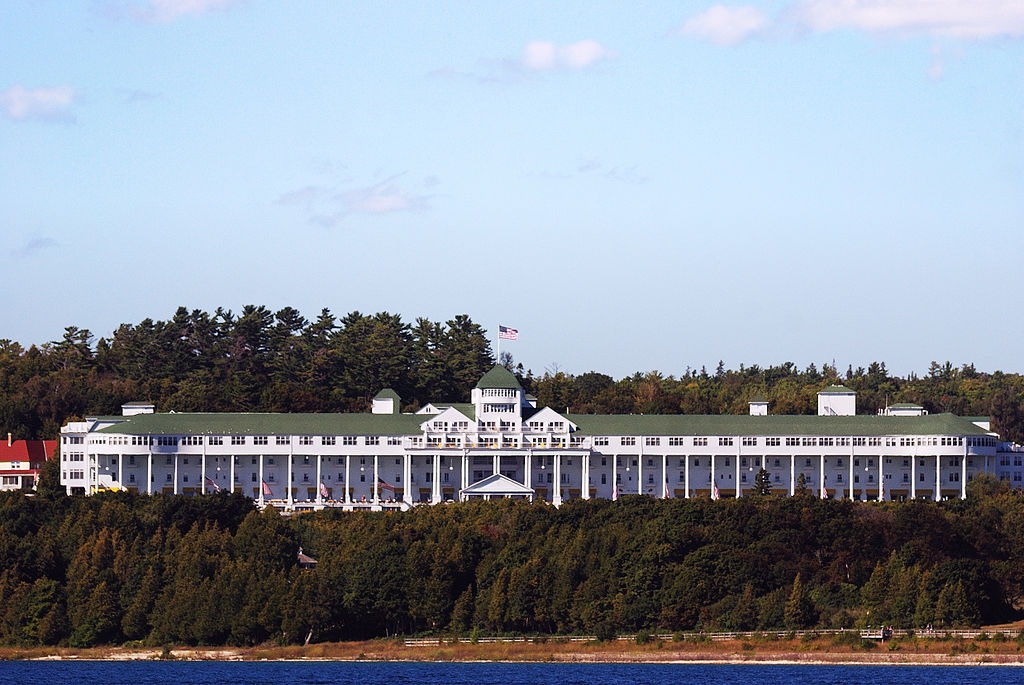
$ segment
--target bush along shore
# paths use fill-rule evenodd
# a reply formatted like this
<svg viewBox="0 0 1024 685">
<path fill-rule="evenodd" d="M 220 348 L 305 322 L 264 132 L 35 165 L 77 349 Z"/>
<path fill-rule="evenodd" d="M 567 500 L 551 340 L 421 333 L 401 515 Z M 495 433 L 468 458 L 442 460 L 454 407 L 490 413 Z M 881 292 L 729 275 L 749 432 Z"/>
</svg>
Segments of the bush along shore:
<svg viewBox="0 0 1024 685">
<path fill-rule="evenodd" d="M 308 645 L 413 635 L 439 638 L 509 634 L 586 635 L 606 645 L 618 635 L 729 631 L 790 631 L 893 626 L 898 629 L 974 627 L 1016 620 L 1024 586 L 1024 499 L 997 481 L 981 477 L 971 483 L 967 501 L 864 503 L 820 500 L 805 494 L 791 498 L 751 497 L 735 500 L 660 500 L 634 495 L 618 501 L 571 501 L 560 507 L 509 501 L 456 504 L 397 513 L 320 512 L 285 518 L 237 494 L 184 497 L 106 493 L 90 497 L 66 497 L 44 483 L 38 496 L 0 493 L 0 644 L 16 647 L 51 646 L 78 648 L 122 644 L 207 646 Z M 299 547 L 319 561 L 315 568 L 301 568 L 296 560 Z"/>
</svg>

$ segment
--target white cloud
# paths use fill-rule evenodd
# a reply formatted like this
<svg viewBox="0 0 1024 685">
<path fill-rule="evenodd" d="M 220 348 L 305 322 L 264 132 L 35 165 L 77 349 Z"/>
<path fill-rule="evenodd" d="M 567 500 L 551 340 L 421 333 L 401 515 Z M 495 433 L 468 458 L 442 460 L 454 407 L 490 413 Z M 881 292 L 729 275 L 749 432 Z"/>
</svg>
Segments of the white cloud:
<svg viewBox="0 0 1024 685">
<path fill-rule="evenodd" d="M 858 29 L 863 31 L 929 35 L 969 39 L 1024 36 L 1024 3 L 1019 0 L 804 0 L 795 7 L 791 17 L 799 24 L 815 32 L 824 32 L 842 29 Z"/>
<path fill-rule="evenodd" d="M 70 108 L 76 96 L 76 92 L 71 86 L 65 85 L 47 88 L 43 87 L 29 90 L 20 85 L 15 85 L 4 91 L 0 91 L 0 106 L 7 116 L 15 120 L 36 119 L 71 119 Z"/>
<path fill-rule="evenodd" d="M 561 46 L 549 41 L 532 41 L 525 46 L 522 57 L 522 66 L 529 70 L 540 71 L 562 68 L 575 70 L 587 68 L 607 59 L 614 57 L 613 53 L 594 40 L 587 39 Z"/>
<path fill-rule="evenodd" d="M 310 223 L 329 227 L 333 226 L 352 214 L 381 214 L 406 211 L 419 211 L 429 209 L 429 195 L 418 195 L 398 184 L 399 174 L 374 184 L 345 189 L 309 185 L 283 194 L 277 198 L 276 203 L 285 206 L 299 206 L 308 214 Z M 429 186 L 436 184 L 436 180 L 428 176 L 424 183 Z"/>
<path fill-rule="evenodd" d="M 690 18 L 679 31 L 683 35 L 722 45 L 735 45 L 765 30 L 769 25 L 769 21 L 765 14 L 755 7 L 749 5 L 734 7 L 715 5 L 702 13 Z"/>
<path fill-rule="evenodd" d="M 128 10 L 130 14 L 139 20 L 160 23 L 168 23 L 184 16 L 194 16 L 203 14 L 213 10 L 225 10 L 238 3 L 240 0 L 145 0 L 141 3 L 135 2 L 130 5 Z"/>
<path fill-rule="evenodd" d="M 16 249 L 11 251 L 11 255 L 16 258 L 27 258 L 32 257 L 41 252 L 58 247 L 58 243 L 50 237 L 37 237 L 30 240 L 22 246 Z"/>
</svg>

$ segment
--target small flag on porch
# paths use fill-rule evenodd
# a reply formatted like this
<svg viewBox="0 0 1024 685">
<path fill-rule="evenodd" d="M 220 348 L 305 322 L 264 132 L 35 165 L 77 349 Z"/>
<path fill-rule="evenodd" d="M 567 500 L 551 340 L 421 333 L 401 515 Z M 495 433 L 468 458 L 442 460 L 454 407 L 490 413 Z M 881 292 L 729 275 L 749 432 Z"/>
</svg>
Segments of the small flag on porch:
<svg viewBox="0 0 1024 685">
<path fill-rule="evenodd" d="M 262 492 L 264 496 L 274 496 L 270 487 L 266 482 L 267 481 L 262 481 Z"/>
<path fill-rule="evenodd" d="M 664 485 L 664 496 L 666 499 L 670 498 L 669 485 L 668 481 L 666 478 Z"/>
<path fill-rule="evenodd" d="M 499 325 L 498 337 L 501 339 L 514 340 L 512 341 L 518 340 L 518 330 L 504 326 Z"/>
<path fill-rule="evenodd" d="M 828 493 L 827 488 L 823 485 L 822 484 L 821 493 L 821 498 L 824 499 L 828 499 Z"/>
<path fill-rule="evenodd" d="M 329 492 L 326 486 L 322 480 L 319 485 L 319 491 L 322 498 L 329 498 Z"/>
<path fill-rule="evenodd" d="M 379 478 L 378 479 L 377 483 L 379 489 L 389 491 L 394 494 L 395 490 L 394 486 Z"/>
<path fill-rule="evenodd" d="M 717 484 L 713 482 L 712 489 L 712 493 L 711 498 L 714 500 L 720 500 L 720 493 Z"/>
<path fill-rule="evenodd" d="M 205 478 L 206 482 L 209 487 L 212 487 L 215 492 L 220 492 L 221 488 L 215 481 L 208 477 Z"/>
</svg>

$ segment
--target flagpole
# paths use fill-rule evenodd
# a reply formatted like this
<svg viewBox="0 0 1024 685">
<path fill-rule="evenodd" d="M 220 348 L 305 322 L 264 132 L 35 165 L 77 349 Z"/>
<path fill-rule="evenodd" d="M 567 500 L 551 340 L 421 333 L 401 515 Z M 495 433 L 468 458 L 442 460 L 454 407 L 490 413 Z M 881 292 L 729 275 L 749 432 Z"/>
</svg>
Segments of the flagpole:
<svg viewBox="0 0 1024 685">
<path fill-rule="evenodd" d="M 501 340 L 500 323 L 497 329 L 497 360 L 496 360 L 499 365 L 501 364 Z"/>
</svg>

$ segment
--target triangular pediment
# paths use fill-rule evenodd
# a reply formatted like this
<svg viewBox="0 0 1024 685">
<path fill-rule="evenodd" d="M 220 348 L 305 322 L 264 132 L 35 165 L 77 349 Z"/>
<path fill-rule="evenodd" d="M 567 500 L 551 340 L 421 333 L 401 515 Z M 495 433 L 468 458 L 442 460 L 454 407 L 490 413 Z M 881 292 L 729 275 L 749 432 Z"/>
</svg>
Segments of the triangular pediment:
<svg viewBox="0 0 1024 685">
<path fill-rule="evenodd" d="M 578 426 L 574 423 L 549 407 L 545 407 L 538 410 L 534 413 L 524 420 L 524 424 L 535 421 L 539 421 L 543 422 L 546 430 L 551 422 L 562 422 L 572 431 L 577 430 Z"/>
<path fill-rule="evenodd" d="M 427 432 L 436 432 L 444 429 L 435 427 L 444 423 L 448 424 L 448 431 L 453 431 L 452 425 L 457 422 L 464 422 L 471 426 L 475 426 L 475 421 L 464 413 L 453 407 L 448 407 L 436 414 L 432 415 L 420 425 L 421 429 Z"/>
<path fill-rule="evenodd" d="M 462 495 L 521 496 L 532 496 L 536 494 L 534 490 L 502 474 L 494 474 L 462 490 Z"/>
</svg>

